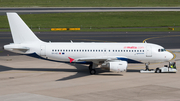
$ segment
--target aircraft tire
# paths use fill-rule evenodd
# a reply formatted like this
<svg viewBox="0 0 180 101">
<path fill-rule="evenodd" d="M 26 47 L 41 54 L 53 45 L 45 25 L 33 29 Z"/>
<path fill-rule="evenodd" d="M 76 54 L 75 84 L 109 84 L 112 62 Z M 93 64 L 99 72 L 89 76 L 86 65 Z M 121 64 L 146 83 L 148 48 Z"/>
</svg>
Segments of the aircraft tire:
<svg viewBox="0 0 180 101">
<path fill-rule="evenodd" d="M 95 69 L 91 69 L 90 72 L 91 76 L 92 75 L 96 74 L 96 70 Z"/>
</svg>

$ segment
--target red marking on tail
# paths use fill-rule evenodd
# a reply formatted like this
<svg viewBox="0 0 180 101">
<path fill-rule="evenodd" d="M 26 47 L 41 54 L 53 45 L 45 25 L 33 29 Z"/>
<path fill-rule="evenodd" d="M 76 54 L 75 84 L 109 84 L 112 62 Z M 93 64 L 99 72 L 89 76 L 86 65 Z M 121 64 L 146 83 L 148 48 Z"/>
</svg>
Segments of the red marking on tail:
<svg viewBox="0 0 180 101">
<path fill-rule="evenodd" d="M 70 60 L 70 64 L 73 60 L 74 62 L 74 59 L 69 57 L 68 57 Z"/>
</svg>

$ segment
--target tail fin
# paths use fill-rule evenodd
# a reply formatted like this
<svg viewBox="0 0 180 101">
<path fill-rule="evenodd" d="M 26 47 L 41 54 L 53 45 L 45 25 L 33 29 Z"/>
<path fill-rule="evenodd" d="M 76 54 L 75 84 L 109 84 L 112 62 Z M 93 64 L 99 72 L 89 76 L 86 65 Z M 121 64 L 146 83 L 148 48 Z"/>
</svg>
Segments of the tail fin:
<svg viewBox="0 0 180 101">
<path fill-rule="evenodd" d="M 18 44 L 20 43 L 35 42 L 41 42 L 41 40 L 39 40 L 36 36 L 31 30 L 24 22 L 19 16 L 17 13 L 7 13 L 7 15 L 11 31 L 11 32 L 13 39 L 14 43 Z"/>
</svg>

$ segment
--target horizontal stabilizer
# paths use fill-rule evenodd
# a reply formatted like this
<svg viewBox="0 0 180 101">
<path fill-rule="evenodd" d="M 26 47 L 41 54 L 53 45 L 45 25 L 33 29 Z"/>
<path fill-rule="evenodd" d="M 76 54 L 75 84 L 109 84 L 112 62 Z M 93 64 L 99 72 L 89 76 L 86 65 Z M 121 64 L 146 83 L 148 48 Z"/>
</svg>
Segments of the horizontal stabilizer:
<svg viewBox="0 0 180 101">
<path fill-rule="evenodd" d="M 27 47 L 25 47 L 18 44 L 8 44 L 10 45 L 5 45 L 4 48 L 5 50 L 12 51 L 18 53 L 25 53 L 30 49 Z"/>
</svg>

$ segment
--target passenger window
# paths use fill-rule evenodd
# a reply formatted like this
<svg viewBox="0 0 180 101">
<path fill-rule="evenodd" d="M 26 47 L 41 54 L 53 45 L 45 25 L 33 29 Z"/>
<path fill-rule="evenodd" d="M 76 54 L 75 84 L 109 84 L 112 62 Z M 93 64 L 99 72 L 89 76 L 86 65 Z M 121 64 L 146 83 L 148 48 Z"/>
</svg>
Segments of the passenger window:
<svg viewBox="0 0 180 101">
<path fill-rule="evenodd" d="M 110 50 L 109 51 L 110 53 Z"/>
<path fill-rule="evenodd" d="M 133 53 L 133 50 L 132 51 Z"/>
<path fill-rule="evenodd" d="M 114 50 L 113 51 L 114 53 Z"/>
<path fill-rule="evenodd" d="M 54 51 L 53 49 L 52 51 Z"/>
<path fill-rule="evenodd" d="M 103 51 L 106 52 L 106 50 Z"/>
<path fill-rule="evenodd" d="M 136 51 L 139 52 L 139 50 Z"/>
<path fill-rule="evenodd" d="M 103 50 L 100 51 L 103 52 Z"/>
<path fill-rule="evenodd" d="M 73 51 L 76 52 L 76 50 Z"/>
<path fill-rule="evenodd" d="M 131 50 L 128 51 L 131 52 Z"/>
<path fill-rule="evenodd" d="M 125 51 L 128 52 L 128 50 Z"/>
<path fill-rule="evenodd" d="M 162 50 L 158 49 L 158 53 L 159 52 Z"/>
<path fill-rule="evenodd" d="M 136 50 L 133 51 L 136 52 Z"/>
<path fill-rule="evenodd" d="M 141 53 L 141 50 L 140 51 Z"/>
</svg>

